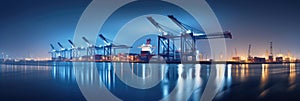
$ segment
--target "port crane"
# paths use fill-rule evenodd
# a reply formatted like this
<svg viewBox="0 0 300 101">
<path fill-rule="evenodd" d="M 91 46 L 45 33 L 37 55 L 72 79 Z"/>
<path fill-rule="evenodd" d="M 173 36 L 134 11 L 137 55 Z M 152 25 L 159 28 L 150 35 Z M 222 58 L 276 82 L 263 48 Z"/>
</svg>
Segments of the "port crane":
<svg viewBox="0 0 300 101">
<path fill-rule="evenodd" d="M 182 56 L 185 61 L 189 55 L 190 56 L 192 57 L 192 60 L 195 60 L 196 52 L 195 44 L 196 40 L 211 39 L 228 38 L 232 39 L 232 37 L 231 32 L 227 31 L 223 32 L 215 33 L 206 34 L 205 32 L 200 30 L 196 28 L 191 27 L 181 22 L 172 15 L 168 15 L 168 19 L 169 17 L 177 26 L 181 28 L 182 32 L 181 33 L 180 40 L 181 38 L 181 58 Z"/>
<path fill-rule="evenodd" d="M 70 59 L 79 57 L 79 52 L 80 50 L 84 50 L 84 48 L 78 47 L 70 40 L 67 41 L 71 44 L 71 47 L 70 52 L 71 50 L 70 55 Z"/>
<path fill-rule="evenodd" d="M 87 44 L 88 45 L 87 50 L 87 56 L 92 56 L 96 54 L 95 50 L 101 48 L 91 43 L 86 37 L 82 37 L 82 38 Z"/>
<path fill-rule="evenodd" d="M 251 55 L 251 49 L 252 45 L 250 43 L 248 49 L 248 54 L 247 61 L 249 62 L 253 62 L 253 57 Z"/>
<path fill-rule="evenodd" d="M 168 35 L 173 36 L 176 35 L 171 32 L 164 29 L 163 27 L 165 27 L 165 26 L 161 24 L 156 21 L 151 17 L 147 17 L 148 20 L 157 28 L 160 33 L 161 31 L 161 34 L 159 35 L 163 36 L 167 36 Z"/>
<path fill-rule="evenodd" d="M 104 50 L 103 51 L 103 52 L 105 56 L 109 56 L 113 54 L 112 51 L 115 53 L 116 49 L 127 49 L 132 48 L 132 46 L 124 45 L 120 45 L 113 43 L 115 42 L 105 37 L 105 36 L 101 34 L 97 35 L 102 39 L 105 44 L 106 45 L 99 47 Z"/>
<path fill-rule="evenodd" d="M 231 32 L 228 31 L 222 32 L 213 33 L 207 34 L 203 31 L 200 30 L 196 28 L 194 28 L 183 23 L 178 20 L 172 15 L 168 15 L 168 16 L 175 24 L 181 28 L 181 30 L 182 30 L 184 31 L 180 34 L 190 35 L 192 38 L 197 40 L 198 39 L 212 39 L 227 38 L 232 39 L 232 35 Z"/>
<path fill-rule="evenodd" d="M 58 44 L 60 48 L 59 52 L 60 56 L 60 58 L 64 58 L 63 59 L 67 57 L 66 54 L 67 49 L 65 48 L 64 47 L 60 42 L 57 42 L 57 44 Z"/>
<path fill-rule="evenodd" d="M 50 43 L 51 51 L 49 52 L 51 55 L 53 61 L 56 57 L 57 50 L 55 50 L 55 48 L 52 43 L 51 45 Z"/>
<path fill-rule="evenodd" d="M 272 62 L 273 62 L 274 58 L 273 53 L 273 44 L 274 43 L 270 42 L 270 48 L 269 61 Z"/>
<path fill-rule="evenodd" d="M 251 57 L 251 53 L 250 55 L 251 51 L 251 44 L 249 44 L 248 51 L 248 58 Z"/>
<path fill-rule="evenodd" d="M 162 27 L 166 27 L 165 26 L 161 24 L 156 21 L 151 17 L 147 17 L 147 18 L 151 23 L 151 24 L 155 26 L 158 31 L 162 33 L 159 35 L 158 36 L 158 55 L 162 56 L 166 59 L 168 60 L 166 61 L 174 60 L 176 59 L 175 50 L 174 37 L 177 35 L 173 33 L 169 31 L 168 31 Z"/>
</svg>

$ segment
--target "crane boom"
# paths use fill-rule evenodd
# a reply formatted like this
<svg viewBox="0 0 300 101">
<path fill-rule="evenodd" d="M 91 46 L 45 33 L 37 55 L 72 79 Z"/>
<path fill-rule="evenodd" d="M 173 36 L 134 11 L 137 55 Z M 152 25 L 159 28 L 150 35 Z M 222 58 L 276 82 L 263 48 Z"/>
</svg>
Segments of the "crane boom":
<svg viewBox="0 0 300 101">
<path fill-rule="evenodd" d="M 232 36 L 231 32 L 226 31 L 222 33 L 216 33 L 207 35 L 205 34 L 201 35 L 197 35 L 196 39 L 213 39 L 224 38 L 228 38 L 232 39 Z"/>
<path fill-rule="evenodd" d="M 74 43 L 70 40 L 67 41 L 72 45 L 73 48 L 76 47 Z"/>
<path fill-rule="evenodd" d="M 58 45 L 62 48 L 64 48 L 62 44 L 59 42 L 58 41 Z"/>
<path fill-rule="evenodd" d="M 108 45 L 110 43 L 108 39 L 106 38 L 101 34 L 99 34 L 99 36 L 104 42 L 104 43 Z"/>
<path fill-rule="evenodd" d="M 195 28 L 192 30 L 197 30 L 201 32 L 201 34 L 198 34 L 198 35 L 191 31 L 191 29 L 186 28 L 183 23 L 178 20 L 172 15 L 168 15 L 169 18 L 178 26 L 185 32 L 188 34 L 192 34 L 193 36 L 197 36 L 196 39 L 213 39 L 224 38 L 228 38 L 232 39 L 232 35 L 231 32 L 227 31 L 223 32 L 210 34 L 206 34 L 202 31 L 198 30 L 200 29 L 195 29 Z"/>
<path fill-rule="evenodd" d="M 157 22 L 151 17 L 147 17 L 148 20 L 157 28 L 159 32 L 164 33 L 161 35 L 169 35 L 167 34 L 173 35 L 173 34 L 167 31 L 162 28 L 161 24 L 160 24 Z"/>
<path fill-rule="evenodd" d="M 184 26 L 183 27 L 183 23 L 182 23 L 178 20 L 172 15 L 168 15 L 169 18 L 178 26 L 185 32 L 191 31 L 188 29 Z"/>
<path fill-rule="evenodd" d="M 90 47 L 91 44 L 89 40 L 88 41 L 86 37 L 82 37 L 82 38 Z"/>
<path fill-rule="evenodd" d="M 113 46 L 115 48 L 132 48 L 132 46 L 122 45 L 121 45 L 118 43 L 112 43 L 115 42 L 111 40 L 106 38 L 106 37 L 101 34 L 99 34 L 99 37 L 103 40 L 105 44 L 109 46 Z"/>
<path fill-rule="evenodd" d="M 51 44 L 50 45 L 52 50 L 55 50 L 54 46 Z"/>
</svg>

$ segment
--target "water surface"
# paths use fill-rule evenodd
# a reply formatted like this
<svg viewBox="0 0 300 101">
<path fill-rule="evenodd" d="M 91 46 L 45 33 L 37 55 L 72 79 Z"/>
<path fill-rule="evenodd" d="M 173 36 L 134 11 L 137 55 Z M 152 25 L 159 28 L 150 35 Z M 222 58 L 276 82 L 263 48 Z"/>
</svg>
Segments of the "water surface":
<svg viewBox="0 0 300 101">
<path fill-rule="evenodd" d="M 57 100 L 63 101 L 70 100 L 74 101 L 85 100 L 89 95 L 80 91 L 86 87 L 92 87 L 95 83 L 100 88 L 106 88 L 115 96 L 123 100 L 129 100 L 146 101 L 159 100 L 168 97 L 169 93 L 173 96 L 167 100 L 200 100 L 204 96 L 204 92 L 208 91 L 210 86 L 215 89 L 210 92 L 212 92 L 213 100 L 217 101 L 266 100 L 295 100 L 300 99 L 300 90 L 298 76 L 299 78 L 299 64 L 242 64 L 236 65 L 230 64 L 204 65 L 160 64 L 123 63 L 59 63 L 55 66 L 38 66 L 16 65 L 1 65 L 0 70 L 0 94 L 1 100 L 10 101 L 20 100 L 39 101 L 52 100 L 59 101 Z M 132 80 L 140 80 L 137 84 L 149 84 L 149 80 L 159 79 L 160 81 L 155 85 L 153 87 L 141 89 L 129 84 L 134 83 Z"/>
</svg>

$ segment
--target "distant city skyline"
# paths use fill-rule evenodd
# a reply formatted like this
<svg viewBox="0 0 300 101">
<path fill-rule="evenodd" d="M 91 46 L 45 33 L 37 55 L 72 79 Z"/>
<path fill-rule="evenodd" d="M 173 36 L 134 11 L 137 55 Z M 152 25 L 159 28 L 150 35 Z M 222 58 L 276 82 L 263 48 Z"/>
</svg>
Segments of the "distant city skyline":
<svg viewBox="0 0 300 101">
<path fill-rule="evenodd" d="M 232 32 L 233 36 L 233 40 L 227 40 L 227 53 L 229 57 L 235 54 L 235 50 L 236 48 L 239 55 L 247 56 L 248 45 L 251 44 L 252 46 L 251 54 L 255 56 L 262 56 L 266 54 L 266 50 L 269 50 L 269 42 L 273 42 L 273 51 L 274 55 L 281 53 L 286 54 L 289 50 L 295 57 L 300 58 L 300 47 L 297 46 L 300 41 L 298 38 L 300 30 L 297 26 L 300 26 L 300 6 L 299 8 L 300 1 L 292 0 L 287 1 L 279 0 L 250 0 L 246 1 L 230 0 L 224 0 L 220 1 L 216 0 L 207 1 L 217 16 L 224 31 L 227 30 Z M 64 46 L 69 48 L 71 47 L 67 41 L 67 40 L 72 39 L 78 21 L 82 13 L 91 1 L 87 0 L 79 0 L 73 1 L 63 0 L 65 1 L 58 0 L 38 1 L 34 0 L 20 1 L 10 0 L 12 1 L 2 1 L 0 4 L 0 11 L 2 12 L 0 18 L 1 23 L 0 24 L 0 52 L 4 52 L 14 58 L 23 58 L 27 57 L 40 58 L 50 58 L 50 54 L 47 53 L 51 49 L 49 45 L 51 43 L 55 45 L 58 50 L 57 42 L 61 42 Z M 194 27 L 201 28 L 191 20 L 180 18 Z M 109 34 L 108 37 L 112 38 Z"/>
</svg>

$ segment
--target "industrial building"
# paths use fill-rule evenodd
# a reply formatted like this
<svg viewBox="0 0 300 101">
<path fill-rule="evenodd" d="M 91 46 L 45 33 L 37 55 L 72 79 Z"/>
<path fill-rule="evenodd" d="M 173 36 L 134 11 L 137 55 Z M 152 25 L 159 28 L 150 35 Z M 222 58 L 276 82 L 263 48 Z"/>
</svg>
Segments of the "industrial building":
<svg viewBox="0 0 300 101">
<path fill-rule="evenodd" d="M 290 52 L 289 50 L 286 56 L 285 56 L 282 54 L 281 53 L 276 56 L 274 56 L 273 51 L 273 42 L 270 42 L 269 45 L 270 45 L 269 49 L 270 47 L 270 52 L 266 51 L 266 55 L 264 56 L 259 56 L 261 57 L 255 56 L 253 57 L 251 54 L 251 50 L 252 46 L 253 45 L 249 44 L 248 51 L 248 55 L 247 59 L 243 60 L 242 58 L 241 60 L 241 57 L 237 55 L 237 51 L 235 56 L 233 56 L 231 60 L 235 62 L 244 63 L 284 63 L 297 62 L 297 60 L 296 59 L 292 57 Z"/>
</svg>

